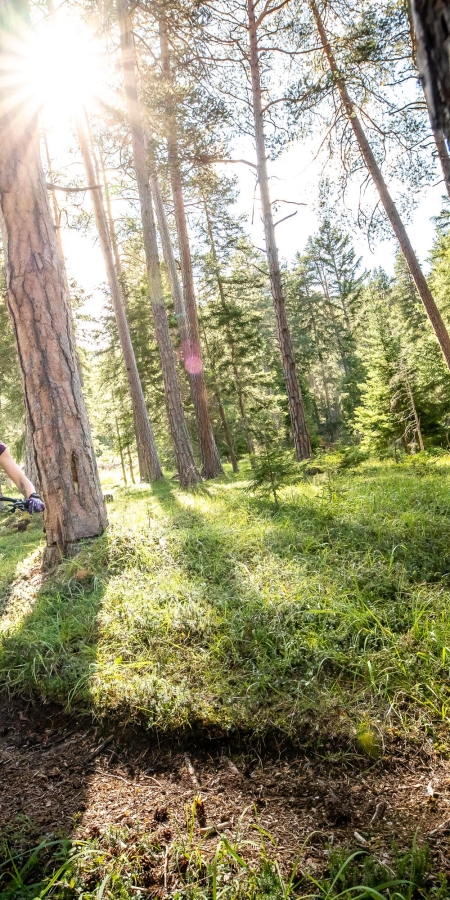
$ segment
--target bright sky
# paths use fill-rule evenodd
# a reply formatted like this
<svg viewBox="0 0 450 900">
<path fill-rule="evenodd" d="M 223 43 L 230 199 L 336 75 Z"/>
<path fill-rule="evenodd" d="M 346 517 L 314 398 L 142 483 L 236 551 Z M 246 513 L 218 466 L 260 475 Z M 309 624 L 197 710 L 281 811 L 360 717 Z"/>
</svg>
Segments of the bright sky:
<svg viewBox="0 0 450 900">
<path fill-rule="evenodd" d="M 274 162 L 270 164 L 272 198 L 293 201 L 307 204 L 299 207 L 296 215 L 277 226 L 277 237 L 280 255 L 285 260 L 292 261 L 297 251 L 302 251 L 309 236 L 317 230 L 318 224 L 317 212 L 319 166 L 305 159 L 305 148 L 300 145 L 293 145 Z M 88 294 L 94 294 L 92 308 L 98 311 L 104 296 L 97 290 L 105 279 L 103 263 L 98 243 L 93 235 L 84 235 L 72 230 L 64 230 L 63 239 L 69 272 Z M 408 227 L 408 233 L 425 269 L 435 234 L 435 228 L 430 218 L 439 214 L 442 206 L 443 184 L 438 184 L 423 191 Z M 257 196 L 255 201 L 255 172 L 244 164 L 234 166 L 228 165 L 222 167 L 225 174 L 230 176 L 231 170 L 238 175 L 240 192 L 236 210 L 247 217 L 247 228 L 254 244 L 261 249 L 265 246 Z M 361 232 L 355 231 L 352 236 L 358 253 L 362 258 L 362 265 L 369 269 L 380 266 L 392 275 L 397 245 L 395 239 L 379 241 L 371 248 L 366 237 Z M 281 219 L 295 210 L 295 206 L 281 204 L 275 219 Z M 353 199 L 356 206 L 356 189 Z"/>
<path fill-rule="evenodd" d="M 68 165 L 67 178 L 76 173 L 82 176 L 82 166 L 76 164 L 77 156 L 69 156 L 72 131 L 71 116 L 76 108 L 94 101 L 97 92 L 104 100 L 108 89 L 107 72 L 102 72 L 99 55 L 104 47 L 93 43 L 77 22 L 65 20 L 64 15 L 56 18 L 51 32 L 46 21 L 27 51 L 28 64 L 25 76 L 38 103 L 44 103 L 43 118 L 53 125 L 49 140 L 51 157 L 56 157 L 57 168 Z M 321 137 L 314 137 L 308 141 L 291 145 L 276 161 L 269 164 L 272 200 L 290 201 L 290 204 L 280 203 L 275 219 L 282 219 L 296 209 L 292 202 L 302 203 L 295 216 L 277 225 L 277 238 L 281 259 L 291 262 L 297 252 L 304 249 L 308 237 L 317 230 L 318 222 L 316 210 L 320 177 L 323 171 L 324 159 L 315 160 L 315 153 Z M 90 307 L 92 312 L 98 313 L 104 300 L 100 287 L 105 281 L 104 265 L 94 231 L 90 235 L 64 228 L 62 235 L 69 275 L 74 277 L 88 295 L 93 295 Z M 444 190 L 441 183 L 422 192 L 411 220 L 407 225 L 412 242 L 425 269 L 434 236 L 434 228 L 431 218 L 439 213 Z M 256 247 L 263 248 L 264 242 L 258 199 L 255 195 L 255 172 L 243 164 L 222 166 L 224 173 L 238 175 L 240 192 L 236 210 L 246 216 L 248 230 Z M 355 232 L 353 237 L 357 251 L 362 257 L 364 266 L 369 269 L 380 265 L 392 274 L 396 245 L 395 239 L 379 241 L 370 248 L 362 232 Z M 248 139 L 233 154 L 254 161 L 255 155 Z M 358 188 L 356 184 L 347 197 L 354 211 L 357 205 Z M 333 179 L 333 170 L 327 171 Z"/>
</svg>

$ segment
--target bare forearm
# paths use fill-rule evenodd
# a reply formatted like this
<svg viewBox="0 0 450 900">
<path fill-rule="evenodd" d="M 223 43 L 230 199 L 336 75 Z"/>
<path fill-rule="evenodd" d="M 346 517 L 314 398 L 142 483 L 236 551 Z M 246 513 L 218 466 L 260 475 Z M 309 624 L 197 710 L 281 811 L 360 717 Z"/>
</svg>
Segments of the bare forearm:
<svg viewBox="0 0 450 900">
<path fill-rule="evenodd" d="M 33 493 L 35 492 L 35 488 L 31 481 L 26 476 L 11 456 L 8 450 L 5 450 L 0 456 L 0 465 L 3 469 L 8 477 L 13 481 L 19 491 L 27 498 Z"/>
</svg>

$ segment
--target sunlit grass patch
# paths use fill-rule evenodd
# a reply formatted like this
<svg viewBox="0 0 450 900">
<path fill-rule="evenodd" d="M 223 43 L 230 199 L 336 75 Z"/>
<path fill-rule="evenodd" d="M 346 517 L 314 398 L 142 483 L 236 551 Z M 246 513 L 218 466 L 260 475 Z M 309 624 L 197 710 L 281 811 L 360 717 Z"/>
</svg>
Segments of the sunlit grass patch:
<svg viewBox="0 0 450 900">
<path fill-rule="evenodd" d="M 377 729 L 421 715 L 427 725 L 447 718 L 449 705 L 450 587 L 450 469 L 426 463 L 419 476 L 415 467 L 362 463 L 356 470 L 335 468 L 280 490 L 280 507 L 251 495 L 245 477 L 219 481 L 197 491 L 184 492 L 173 482 L 121 490 L 109 508 L 112 525 L 108 533 L 58 569 L 18 628 L 4 637 L 0 657 L 0 681 L 11 690 L 45 694 L 66 703 L 129 719 L 138 717 L 161 730 L 184 728 L 242 729 L 265 733 L 275 729 L 295 738 L 314 717 L 329 735 L 344 726 L 357 738 L 359 723 L 372 721 Z"/>
</svg>

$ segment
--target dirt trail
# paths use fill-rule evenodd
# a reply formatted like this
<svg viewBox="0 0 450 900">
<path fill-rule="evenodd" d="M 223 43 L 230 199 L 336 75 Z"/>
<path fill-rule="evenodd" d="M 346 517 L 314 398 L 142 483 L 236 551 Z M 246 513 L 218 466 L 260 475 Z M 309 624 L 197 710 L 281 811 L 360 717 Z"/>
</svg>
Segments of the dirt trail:
<svg viewBox="0 0 450 900">
<path fill-rule="evenodd" d="M 328 844 L 368 848 L 386 863 L 394 841 L 401 850 L 410 847 L 415 833 L 432 847 L 436 870 L 450 875 L 448 836 L 450 832 L 450 762 L 437 758 L 427 742 L 414 749 L 398 740 L 379 764 L 358 758 L 335 761 L 280 750 L 278 754 L 243 744 L 234 746 L 218 741 L 187 749 L 136 729 L 121 732 L 96 728 L 89 720 L 72 718 L 54 707 L 4 706 L 0 713 L 0 769 L 2 784 L 0 799 L 0 832 L 14 846 L 32 846 L 42 835 L 73 836 L 85 839 L 100 836 L 114 824 L 126 828 L 131 846 L 143 833 L 153 833 L 167 848 L 186 831 L 186 809 L 201 794 L 204 813 L 199 813 L 195 827 L 198 840 L 210 840 L 212 850 L 217 840 L 216 826 L 231 838 L 238 831 L 243 839 L 254 841 L 255 849 L 247 845 L 244 856 L 256 855 L 259 841 L 255 823 L 270 833 L 277 843 L 280 862 L 286 869 L 295 857 L 304 838 L 317 831 L 304 854 L 303 865 L 314 873 L 324 871 Z M 150 880 L 157 886 L 163 875 L 155 871 Z M 204 828 L 212 828 L 209 837 Z"/>
</svg>

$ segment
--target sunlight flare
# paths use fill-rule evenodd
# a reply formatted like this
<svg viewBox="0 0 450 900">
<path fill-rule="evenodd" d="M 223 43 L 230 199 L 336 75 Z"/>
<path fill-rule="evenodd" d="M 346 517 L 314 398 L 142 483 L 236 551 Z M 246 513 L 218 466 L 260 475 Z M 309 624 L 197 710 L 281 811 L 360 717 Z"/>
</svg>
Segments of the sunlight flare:
<svg viewBox="0 0 450 900">
<path fill-rule="evenodd" d="M 82 107 L 90 104 L 98 95 L 101 89 L 99 58 L 99 47 L 87 31 L 75 23 L 59 21 L 47 26 L 45 30 L 32 35 L 24 62 L 25 81 L 29 88 L 30 94 L 38 107 L 43 109 L 52 124 L 57 124 L 58 118 L 78 113 Z"/>
</svg>

